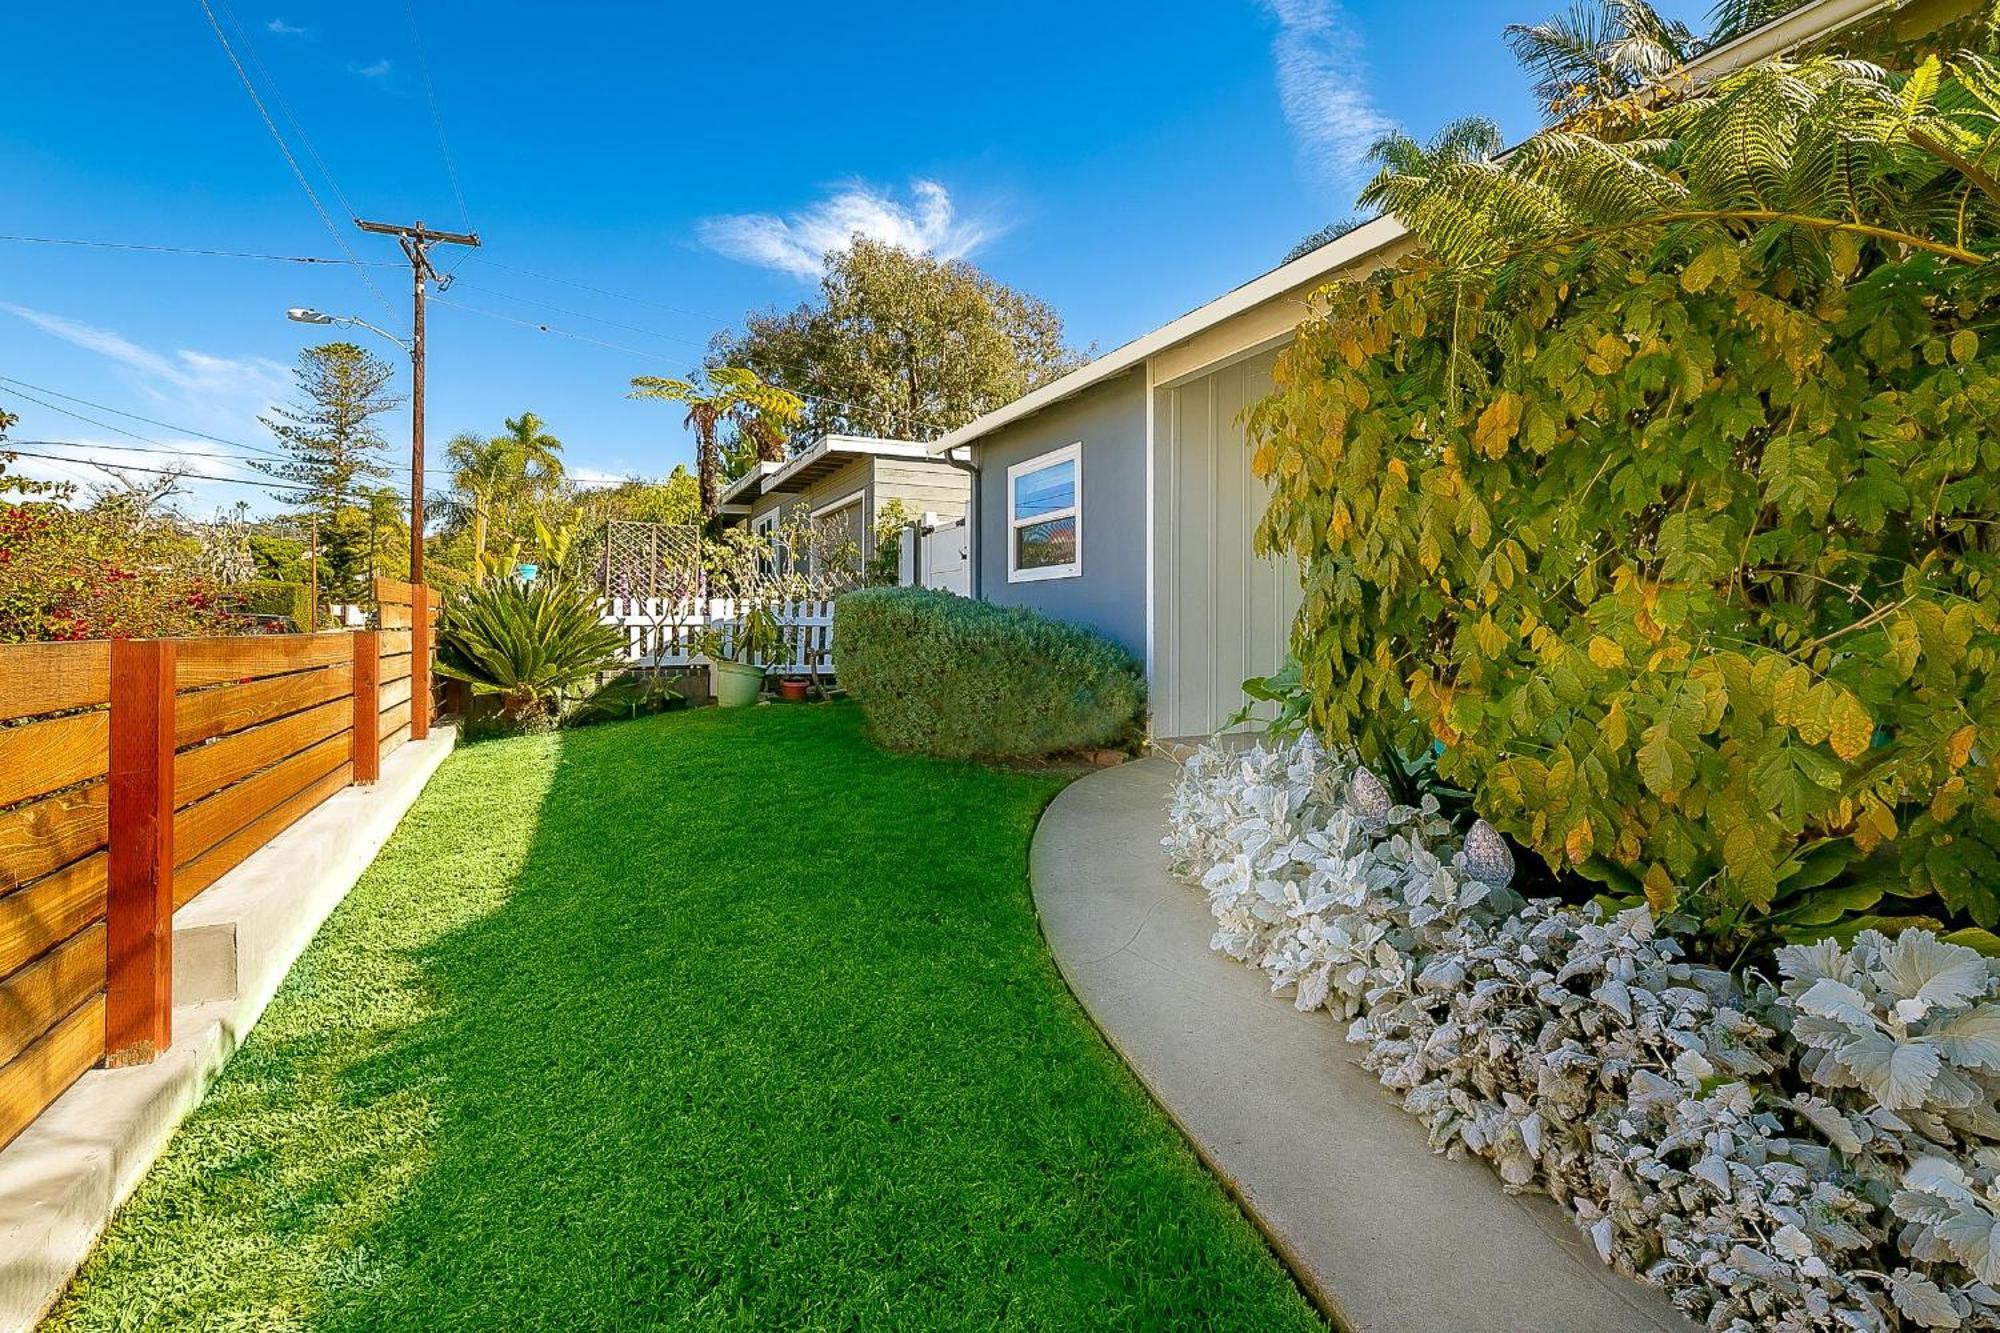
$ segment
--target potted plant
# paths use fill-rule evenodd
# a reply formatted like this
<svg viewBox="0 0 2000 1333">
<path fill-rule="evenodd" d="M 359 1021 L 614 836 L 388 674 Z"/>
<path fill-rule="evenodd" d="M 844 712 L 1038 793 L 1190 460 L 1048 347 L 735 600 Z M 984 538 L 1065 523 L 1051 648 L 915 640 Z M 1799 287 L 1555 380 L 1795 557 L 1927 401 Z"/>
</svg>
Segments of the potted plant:
<svg viewBox="0 0 2000 1333">
<path fill-rule="evenodd" d="M 810 683 L 807 679 L 797 676 L 785 676 L 779 682 L 779 690 L 780 698 L 788 702 L 805 702 L 809 696 Z"/>
<path fill-rule="evenodd" d="M 773 612 L 765 604 L 752 604 L 729 633 L 710 627 L 694 637 L 694 645 L 699 655 L 708 661 L 713 697 L 721 707 L 742 707 L 757 703 L 766 669 L 754 659 L 768 659 L 780 651 L 783 641 L 782 630 Z"/>
</svg>

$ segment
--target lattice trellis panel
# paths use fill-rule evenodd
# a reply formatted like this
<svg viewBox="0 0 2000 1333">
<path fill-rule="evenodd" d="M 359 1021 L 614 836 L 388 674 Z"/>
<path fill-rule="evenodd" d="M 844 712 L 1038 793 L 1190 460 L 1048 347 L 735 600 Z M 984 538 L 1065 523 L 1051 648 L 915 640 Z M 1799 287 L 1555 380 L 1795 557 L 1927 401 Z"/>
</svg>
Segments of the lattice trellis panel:
<svg viewBox="0 0 2000 1333">
<path fill-rule="evenodd" d="M 701 536 L 698 527 L 610 520 L 606 526 L 603 551 L 599 559 L 600 583 L 605 596 L 617 598 L 657 598 L 679 601 L 704 595 Z"/>
</svg>

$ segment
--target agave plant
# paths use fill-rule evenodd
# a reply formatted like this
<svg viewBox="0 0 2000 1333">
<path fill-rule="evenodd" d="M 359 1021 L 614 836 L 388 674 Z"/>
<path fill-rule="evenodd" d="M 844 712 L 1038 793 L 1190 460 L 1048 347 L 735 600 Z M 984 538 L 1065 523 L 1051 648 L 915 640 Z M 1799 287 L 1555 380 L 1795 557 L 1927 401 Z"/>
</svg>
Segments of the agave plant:
<svg viewBox="0 0 2000 1333">
<path fill-rule="evenodd" d="M 446 605 L 438 633 L 439 673 L 469 683 L 475 694 L 501 696 L 501 720 L 511 728 L 532 730 L 550 727 L 559 719 L 563 701 L 599 673 L 619 667 L 623 637 L 617 628 L 600 622 L 595 592 L 586 586 L 559 577 L 525 582 L 505 579 L 470 588 Z"/>
</svg>

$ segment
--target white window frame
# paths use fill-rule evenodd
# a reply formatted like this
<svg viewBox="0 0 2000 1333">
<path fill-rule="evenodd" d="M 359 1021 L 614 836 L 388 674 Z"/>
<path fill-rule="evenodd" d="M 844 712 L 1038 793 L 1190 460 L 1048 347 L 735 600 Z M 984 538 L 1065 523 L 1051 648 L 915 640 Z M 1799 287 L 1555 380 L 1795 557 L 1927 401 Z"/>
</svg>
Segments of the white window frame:
<svg viewBox="0 0 2000 1333">
<path fill-rule="evenodd" d="M 1008 583 L 1016 583 L 1078 577 L 1082 574 L 1083 544 L 1083 465 L 1081 440 L 1012 465 L 1008 469 L 1005 495 L 1006 517 L 1005 532 L 1008 557 Z M 1040 471 L 1066 461 L 1074 464 L 1074 501 L 1071 506 L 1047 511 L 1025 518 L 1017 518 L 1015 511 L 1015 485 L 1019 476 Z M 1019 567 L 1018 531 L 1022 528 L 1063 518 L 1073 518 L 1075 527 L 1076 541 L 1075 559 L 1065 564 L 1023 569 Z"/>
<path fill-rule="evenodd" d="M 768 555 L 760 553 L 759 562 L 770 567 L 763 572 L 773 576 L 783 573 L 786 562 L 780 539 L 782 511 L 782 504 L 750 520 L 753 536 L 768 539 L 770 544 Z"/>
</svg>

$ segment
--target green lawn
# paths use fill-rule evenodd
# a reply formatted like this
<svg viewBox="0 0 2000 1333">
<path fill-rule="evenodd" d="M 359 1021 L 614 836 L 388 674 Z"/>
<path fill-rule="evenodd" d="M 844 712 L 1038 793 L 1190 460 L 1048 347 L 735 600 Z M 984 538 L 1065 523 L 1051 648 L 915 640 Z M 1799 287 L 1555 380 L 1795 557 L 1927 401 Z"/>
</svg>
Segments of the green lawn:
<svg viewBox="0 0 2000 1333">
<path fill-rule="evenodd" d="M 1060 780 L 883 754 L 865 742 L 855 710 L 837 706 L 692 713 L 467 748 L 447 762 L 369 873 L 319 934 L 241 1052 L 114 1224 L 53 1319 L 54 1328 L 599 1329 L 655 1326 L 1320 1328 L 1285 1271 L 1082 1016 L 1044 953 L 1024 877 L 1032 823 Z"/>
</svg>

